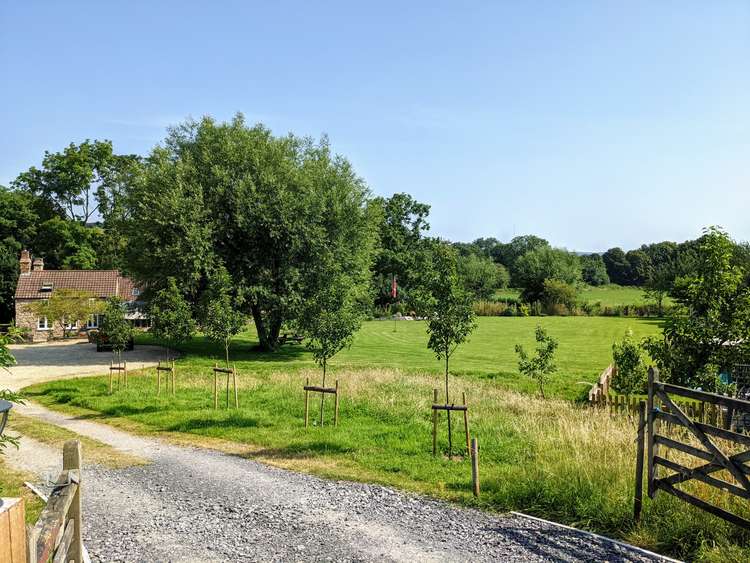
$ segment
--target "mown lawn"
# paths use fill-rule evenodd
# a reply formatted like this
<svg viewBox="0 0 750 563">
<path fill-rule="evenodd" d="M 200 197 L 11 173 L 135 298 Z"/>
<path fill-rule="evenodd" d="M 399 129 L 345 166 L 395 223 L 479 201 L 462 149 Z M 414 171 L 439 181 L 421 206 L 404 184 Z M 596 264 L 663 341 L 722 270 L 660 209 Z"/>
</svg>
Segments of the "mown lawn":
<svg viewBox="0 0 750 563">
<path fill-rule="evenodd" d="M 629 328 L 637 338 L 659 333 L 660 321 L 650 319 L 588 317 L 484 317 L 478 319 L 478 326 L 468 342 L 459 347 L 451 361 L 451 373 L 472 379 L 491 380 L 496 387 L 534 393 L 534 382 L 520 375 L 517 369 L 517 358 L 514 349 L 517 342 L 533 349 L 535 328 L 539 323 L 560 342 L 557 356 L 558 372 L 553 376 L 549 388 L 549 395 L 571 399 L 581 399 L 603 369 L 611 362 L 611 348 L 614 341 L 621 338 Z M 411 373 L 440 374 L 443 366 L 426 346 L 427 338 L 425 323 L 420 321 L 370 321 L 363 324 L 351 347 L 340 352 L 330 363 L 332 371 L 356 368 L 392 368 Z M 257 344 L 254 331 L 250 330 L 237 339 L 233 347 L 232 357 L 241 372 L 266 373 L 280 370 L 289 371 L 315 367 L 311 355 L 301 345 L 287 345 L 274 354 L 259 353 L 254 349 Z M 208 369 L 216 361 L 223 362 L 222 352 L 213 344 L 202 338 L 197 338 L 183 347 L 191 365 Z M 141 342 L 150 342 L 148 336 L 144 335 Z"/>
<path fill-rule="evenodd" d="M 588 286 L 584 287 L 578 291 L 578 299 L 584 301 L 592 303 L 599 302 L 603 306 L 607 306 L 611 307 L 629 305 L 644 304 L 648 302 L 642 288 L 629 286 L 621 286 L 614 284 L 600 286 Z M 498 299 L 517 299 L 520 295 L 520 290 L 510 288 L 497 291 L 495 297 Z M 671 303 L 671 299 L 665 298 L 665 304 Z"/>
</svg>

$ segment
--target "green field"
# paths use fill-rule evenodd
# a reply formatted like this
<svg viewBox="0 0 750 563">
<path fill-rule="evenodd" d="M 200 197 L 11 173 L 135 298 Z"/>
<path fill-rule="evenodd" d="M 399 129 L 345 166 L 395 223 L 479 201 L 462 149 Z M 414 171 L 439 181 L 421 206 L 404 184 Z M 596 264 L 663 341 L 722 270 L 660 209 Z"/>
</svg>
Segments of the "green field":
<svg viewBox="0 0 750 563">
<path fill-rule="evenodd" d="M 637 338 L 658 333 L 661 322 L 651 319 L 588 317 L 483 317 L 477 319 L 478 325 L 468 342 L 459 347 L 451 361 L 451 373 L 463 377 L 491 380 L 497 387 L 533 393 L 534 382 L 518 374 L 515 345 L 520 343 L 529 348 L 534 347 L 534 331 L 538 323 L 560 342 L 557 354 L 558 373 L 553 375 L 549 388 L 549 395 L 571 399 L 581 399 L 603 369 L 611 362 L 612 343 L 622 337 L 629 328 Z M 350 348 L 339 353 L 330 363 L 331 371 L 355 368 L 392 368 L 411 373 L 439 374 L 444 366 L 426 346 L 427 338 L 425 323 L 420 321 L 370 321 L 364 323 Z M 264 373 L 314 367 L 311 354 L 301 345 L 288 345 L 272 355 L 253 350 L 258 343 L 252 330 L 240 336 L 234 345 L 232 355 L 242 372 Z M 211 343 L 199 337 L 184 347 L 194 365 L 209 367 L 215 361 L 222 361 L 222 353 Z M 146 335 L 142 342 L 150 341 Z"/>
<path fill-rule="evenodd" d="M 469 400 L 471 433 L 479 438 L 482 450 L 482 496 L 477 502 L 470 493 L 470 465 L 464 454 L 461 422 L 454 426 L 454 450 L 462 455 L 448 460 L 445 418 L 441 419 L 440 456 L 431 456 L 431 389 L 440 386 L 440 365 L 426 348 L 425 323 L 408 321 L 394 322 L 376 321 L 365 323 L 351 347 L 334 358 L 333 376 L 339 378 L 342 395 L 339 428 L 317 426 L 318 400 L 312 402 L 313 427 L 304 430 L 302 385 L 307 377 L 316 382 L 320 374 L 303 347 L 288 345 L 274 355 L 254 352 L 255 340 L 250 332 L 237 342 L 234 354 L 240 381 L 240 409 L 213 409 L 211 365 L 221 356 L 220 348 L 199 337 L 187 346 L 177 363 L 178 395 L 157 397 L 154 370 L 132 373 L 129 387 L 108 396 L 105 376 L 47 383 L 26 389 L 29 398 L 48 406 L 146 434 L 154 434 L 224 450 L 275 465 L 333 478 L 377 482 L 492 510 L 518 510 L 617 537 L 663 553 L 705 560 L 744 560 L 750 552 L 738 546 L 749 539 L 728 524 L 664 495 L 645 503 L 643 523 L 635 526 L 631 517 L 635 451 L 633 422 L 560 399 L 543 401 L 533 396 L 534 385 L 517 373 L 513 347 L 517 341 L 533 347 L 533 331 L 538 321 L 560 340 L 559 372 L 550 388 L 557 397 L 580 398 L 600 371 L 610 362 L 611 343 L 629 328 L 639 336 L 658 332 L 658 322 L 638 319 L 582 317 L 548 317 L 540 318 L 481 318 L 472 339 L 456 353 L 450 390 L 457 399 L 465 391 Z M 328 399 L 326 416 L 330 418 L 332 402 Z M 749 507 L 732 507 L 745 513 Z"/>
<path fill-rule="evenodd" d="M 600 302 L 602 306 L 618 306 L 644 304 L 648 302 L 642 288 L 630 286 L 621 286 L 614 284 L 600 286 L 585 286 L 578 291 L 578 296 L 579 300 L 593 303 Z M 494 296 L 498 299 L 517 299 L 520 295 L 520 290 L 511 288 L 500 290 Z M 668 297 L 664 304 L 671 303 Z"/>
</svg>

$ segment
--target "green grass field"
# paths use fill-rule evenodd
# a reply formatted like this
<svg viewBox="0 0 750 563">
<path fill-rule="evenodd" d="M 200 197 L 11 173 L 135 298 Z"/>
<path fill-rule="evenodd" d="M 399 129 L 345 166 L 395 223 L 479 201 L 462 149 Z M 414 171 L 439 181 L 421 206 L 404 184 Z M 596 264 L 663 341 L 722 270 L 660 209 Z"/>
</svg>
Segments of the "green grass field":
<svg viewBox="0 0 750 563">
<path fill-rule="evenodd" d="M 648 302 L 642 288 L 629 286 L 621 286 L 614 284 L 600 286 L 586 286 L 579 290 L 578 295 L 579 300 L 593 303 L 600 302 L 602 306 L 618 306 L 644 304 Z M 517 299 L 520 295 L 520 290 L 509 288 L 498 291 L 495 296 L 498 299 Z M 665 304 L 672 303 L 667 297 Z"/>
<path fill-rule="evenodd" d="M 537 321 L 560 339 L 559 373 L 551 388 L 558 397 L 578 398 L 589 388 L 578 381 L 592 381 L 610 361 L 610 343 L 629 327 L 640 336 L 658 332 L 657 322 L 632 319 L 576 317 L 483 318 L 471 340 L 456 355 L 450 389 L 455 398 L 466 392 L 469 401 L 471 434 L 479 438 L 482 450 L 482 496 L 477 502 L 470 493 L 470 463 L 462 456 L 448 460 L 445 417 L 440 420 L 440 456 L 431 456 L 431 389 L 440 386 L 440 365 L 425 347 L 424 323 L 404 321 L 397 323 L 382 321 L 366 322 L 351 348 L 333 359 L 342 394 L 339 427 L 303 427 L 303 383 L 308 376 L 314 382 L 321 374 L 302 347 L 286 346 L 277 354 L 254 353 L 251 333 L 239 341 L 234 354 L 240 379 L 240 409 L 213 409 L 211 364 L 221 355 L 220 348 L 200 338 L 192 342 L 177 363 L 178 395 L 157 397 L 154 370 L 132 374 L 129 387 L 108 396 L 105 376 L 40 384 L 25 390 L 30 399 L 52 407 L 143 433 L 170 436 L 281 466 L 333 478 L 377 482 L 492 510 L 518 510 L 626 540 L 668 554 L 705 560 L 744 560 L 750 552 L 738 546 L 750 539 L 729 525 L 663 495 L 646 502 L 643 523 L 635 526 L 631 518 L 635 455 L 635 424 L 626 418 L 610 416 L 562 399 L 542 401 L 533 395 L 533 384 L 516 373 L 513 347 L 517 341 L 531 346 Z M 454 448 L 463 454 L 461 417 L 454 417 Z M 312 420 L 317 421 L 319 401 L 312 400 Z M 330 422 L 332 399 L 328 398 L 326 416 Z"/>
<path fill-rule="evenodd" d="M 490 380 L 498 387 L 526 392 L 534 392 L 534 382 L 518 374 L 515 345 L 519 343 L 529 348 L 535 347 L 534 332 L 538 323 L 560 342 L 557 355 L 558 373 L 553 375 L 549 388 L 549 395 L 571 399 L 582 398 L 603 369 L 610 365 L 612 342 L 622 338 L 627 330 L 632 330 L 636 338 L 659 333 L 661 322 L 651 319 L 589 317 L 482 317 L 468 342 L 460 346 L 451 361 L 451 373 L 464 377 Z M 444 366 L 426 346 L 427 336 L 424 321 L 370 321 L 364 323 L 350 348 L 342 351 L 330 361 L 331 371 L 365 368 L 392 368 L 411 373 L 441 374 Z M 272 355 L 254 351 L 257 341 L 252 329 L 236 340 L 232 352 L 233 359 L 242 372 L 266 373 L 280 370 L 291 371 L 314 366 L 311 354 L 301 345 L 288 345 Z M 184 346 L 191 362 L 207 368 L 215 361 L 223 361 L 222 352 L 204 339 L 198 338 Z M 148 335 L 143 335 L 142 342 L 150 342 Z"/>
</svg>

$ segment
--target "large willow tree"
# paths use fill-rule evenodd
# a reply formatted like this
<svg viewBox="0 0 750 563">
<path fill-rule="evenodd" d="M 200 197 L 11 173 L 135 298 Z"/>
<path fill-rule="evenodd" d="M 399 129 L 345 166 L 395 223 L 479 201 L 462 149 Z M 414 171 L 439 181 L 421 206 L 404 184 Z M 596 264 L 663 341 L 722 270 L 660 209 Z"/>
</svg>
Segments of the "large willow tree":
<svg viewBox="0 0 750 563">
<path fill-rule="evenodd" d="M 282 324 L 297 319 L 306 300 L 317 294 L 327 278 L 325 269 L 334 264 L 337 271 L 348 272 L 353 284 L 367 284 L 373 244 L 373 211 L 368 205 L 369 192 L 348 161 L 332 153 L 325 137 L 318 142 L 292 135 L 277 138 L 261 124 L 249 128 L 239 114 L 229 123 L 218 123 L 208 117 L 198 122 L 187 122 L 170 130 L 167 140 L 145 160 L 143 175 L 127 190 L 125 228 L 130 243 L 127 253 L 129 267 L 152 291 L 161 288 L 169 277 L 174 278 L 183 294 L 195 304 L 204 290 L 211 272 L 222 266 L 230 273 L 235 301 L 253 318 L 262 349 L 276 349 Z"/>
</svg>

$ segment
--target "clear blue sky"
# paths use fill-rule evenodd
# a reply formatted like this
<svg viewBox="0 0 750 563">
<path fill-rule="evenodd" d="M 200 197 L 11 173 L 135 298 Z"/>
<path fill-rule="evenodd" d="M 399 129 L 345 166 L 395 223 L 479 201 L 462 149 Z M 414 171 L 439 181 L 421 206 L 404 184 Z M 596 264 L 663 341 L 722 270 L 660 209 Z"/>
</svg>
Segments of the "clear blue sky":
<svg viewBox="0 0 750 563">
<path fill-rule="evenodd" d="M 7 183 L 28 166 L 39 163 L 44 150 L 57 150 L 86 138 L 111 139 L 117 151 L 144 154 L 164 137 L 166 125 L 207 114 L 224 120 L 239 110 L 251 121 L 263 121 L 277 133 L 328 134 L 336 151 L 347 156 L 377 195 L 405 191 L 432 205 L 432 233 L 456 240 L 534 233 L 573 250 L 600 250 L 617 245 L 629 248 L 648 241 L 693 239 L 704 225 L 721 224 L 739 239 L 750 240 L 750 5 L 749 1 L 491 2 L 103 2 L 0 0 L 0 183 Z"/>
</svg>

